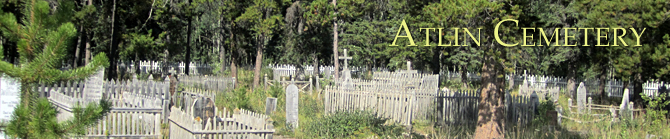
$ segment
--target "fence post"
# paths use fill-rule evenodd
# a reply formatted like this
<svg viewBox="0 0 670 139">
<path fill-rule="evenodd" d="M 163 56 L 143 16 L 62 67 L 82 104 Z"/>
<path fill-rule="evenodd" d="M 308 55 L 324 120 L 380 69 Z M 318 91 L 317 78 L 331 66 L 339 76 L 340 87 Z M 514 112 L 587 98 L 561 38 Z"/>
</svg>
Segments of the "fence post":
<svg viewBox="0 0 670 139">
<path fill-rule="evenodd" d="M 590 114 L 591 113 L 592 103 L 592 99 L 590 96 L 588 99 L 588 113 Z"/>
<path fill-rule="evenodd" d="M 164 124 L 168 124 L 169 112 L 169 105 L 171 98 L 169 90 L 170 88 L 170 78 L 168 75 L 164 81 L 163 87 L 161 92 L 163 93 L 163 112 L 162 110 L 163 115 L 163 119 L 162 119 Z"/>
<path fill-rule="evenodd" d="M 572 99 L 570 98 L 568 98 L 568 109 L 571 113 L 572 112 L 571 108 L 572 104 Z"/>
<path fill-rule="evenodd" d="M 634 103 L 633 102 L 629 102 L 630 117 L 632 121 L 634 118 L 633 112 L 634 108 Z"/>
<path fill-rule="evenodd" d="M 267 79 L 267 74 L 264 74 L 264 79 L 263 86 L 264 84 L 264 89 L 267 90 L 267 81 L 268 77 Z"/>
<path fill-rule="evenodd" d="M 309 80 L 309 87 L 310 85 L 309 90 L 310 94 L 313 90 L 313 86 L 312 81 L 313 81 L 313 77 L 314 76 L 310 75 Z"/>
<path fill-rule="evenodd" d="M 266 130 L 269 130 L 274 131 L 273 120 L 271 118 L 267 118 L 266 124 L 265 126 Z M 273 134 L 271 133 L 267 134 L 269 133 L 266 133 L 265 139 L 271 139 L 273 138 Z"/>
</svg>

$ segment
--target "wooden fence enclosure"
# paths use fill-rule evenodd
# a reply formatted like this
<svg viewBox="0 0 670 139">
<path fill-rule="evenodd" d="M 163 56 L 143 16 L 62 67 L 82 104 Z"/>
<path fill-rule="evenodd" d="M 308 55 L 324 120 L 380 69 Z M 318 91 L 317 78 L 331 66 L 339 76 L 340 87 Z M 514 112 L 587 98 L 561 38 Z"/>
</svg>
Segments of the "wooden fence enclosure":
<svg viewBox="0 0 670 139">
<path fill-rule="evenodd" d="M 389 118 L 393 121 L 405 125 L 411 125 L 412 119 L 427 119 L 431 111 L 428 109 L 437 94 L 437 75 L 422 74 L 414 73 L 401 73 L 375 72 L 375 77 L 371 80 L 349 79 L 342 80 L 338 79 L 331 86 L 327 86 L 324 92 L 324 101 L 325 111 L 327 114 L 339 111 L 371 111 L 385 118 Z"/>
<path fill-rule="evenodd" d="M 186 112 L 182 111 L 182 108 L 176 107 L 172 107 L 169 120 L 170 120 L 170 138 L 175 139 L 203 139 L 201 138 L 216 139 L 243 138 L 258 139 L 271 139 L 272 135 L 275 131 L 272 123 L 267 116 L 245 110 L 234 110 L 232 114 L 225 109 L 221 111 L 215 110 L 215 117 L 204 119 L 194 118 L 194 116 Z"/>
<path fill-rule="evenodd" d="M 438 96 L 436 97 L 435 121 L 442 124 L 453 125 L 476 125 L 478 114 L 478 107 L 480 96 L 479 90 L 461 90 L 459 91 L 450 91 L 440 92 Z M 506 92 L 505 99 L 505 108 L 506 113 L 505 117 L 506 125 L 525 125 L 532 122 L 536 107 L 539 101 L 537 98 L 525 96 L 513 96 Z"/>
<path fill-rule="evenodd" d="M 161 138 L 161 124 L 165 119 L 164 114 L 167 102 L 165 98 L 167 98 L 169 88 L 169 83 L 165 82 L 143 81 L 136 81 L 123 82 L 107 81 L 103 82 L 102 89 L 102 96 L 112 103 L 112 109 L 96 126 L 89 128 L 86 137 L 116 137 L 139 138 Z M 81 82 L 65 82 L 52 85 L 39 85 L 34 89 L 42 94 L 45 94 L 48 98 L 56 107 L 59 112 L 57 119 L 63 121 L 73 117 L 72 109 L 77 105 L 85 106 L 85 103 L 88 102 L 82 93 L 85 85 Z"/>
</svg>

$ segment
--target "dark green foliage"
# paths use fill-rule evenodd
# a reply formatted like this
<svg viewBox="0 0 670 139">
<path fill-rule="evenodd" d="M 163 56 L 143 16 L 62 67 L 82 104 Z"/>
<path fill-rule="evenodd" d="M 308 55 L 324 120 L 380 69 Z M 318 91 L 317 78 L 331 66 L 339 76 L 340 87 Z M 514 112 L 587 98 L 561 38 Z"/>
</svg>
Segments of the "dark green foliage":
<svg viewBox="0 0 670 139">
<path fill-rule="evenodd" d="M 402 127 L 394 125 L 385 125 L 388 119 L 380 118 L 375 114 L 369 112 L 357 111 L 355 112 L 337 112 L 319 119 L 314 119 L 314 122 L 307 126 L 308 133 L 317 136 L 315 137 L 332 138 L 347 138 L 356 137 L 356 135 L 363 134 L 367 132 L 377 133 L 376 134 L 382 137 L 393 136 L 400 136 L 403 130 Z"/>
<path fill-rule="evenodd" d="M 39 0 L 31 0 L 22 4 L 22 15 L 30 15 L 20 19 L 12 13 L 5 13 L 0 16 L 0 29 L 5 37 L 17 42 L 17 49 L 20 56 L 20 61 L 15 61 L 19 66 L 15 66 L 5 61 L 0 61 L 0 73 L 19 80 L 21 86 L 20 103 L 14 111 L 12 118 L 7 126 L 7 133 L 10 137 L 23 138 L 61 138 L 86 134 L 86 128 L 94 125 L 111 109 L 111 105 L 103 99 L 98 104 L 87 104 L 86 108 L 75 106 L 72 112 L 75 117 L 62 123 L 56 120 L 57 111 L 46 98 L 41 97 L 32 90 L 37 84 L 53 84 L 61 81 L 82 80 L 88 77 L 100 69 L 109 65 L 104 53 L 97 54 L 87 66 L 66 70 L 58 70 L 62 66 L 60 61 L 65 59 L 68 46 L 72 44 L 71 39 L 77 34 L 73 24 L 69 22 L 69 17 L 73 14 L 67 9 L 74 3 L 68 2 L 57 3 L 65 7 L 52 12 L 47 1 Z"/>
</svg>

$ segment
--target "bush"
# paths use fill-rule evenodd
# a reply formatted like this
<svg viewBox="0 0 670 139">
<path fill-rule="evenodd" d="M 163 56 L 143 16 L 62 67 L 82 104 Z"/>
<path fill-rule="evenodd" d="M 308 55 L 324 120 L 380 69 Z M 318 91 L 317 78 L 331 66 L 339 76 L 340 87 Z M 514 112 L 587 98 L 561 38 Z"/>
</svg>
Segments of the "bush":
<svg viewBox="0 0 670 139">
<path fill-rule="evenodd" d="M 306 127 L 307 131 L 310 135 L 314 137 L 331 138 L 347 138 L 364 136 L 369 135 L 375 135 L 383 137 L 396 137 L 401 135 L 403 131 L 402 127 L 395 125 L 384 125 L 388 119 L 384 118 L 380 118 L 375 114 L 369 112 L 359 111 L 353 112 L 337 112 L 322 118 L 316 119 L 310 124 Z"/>
</svg>

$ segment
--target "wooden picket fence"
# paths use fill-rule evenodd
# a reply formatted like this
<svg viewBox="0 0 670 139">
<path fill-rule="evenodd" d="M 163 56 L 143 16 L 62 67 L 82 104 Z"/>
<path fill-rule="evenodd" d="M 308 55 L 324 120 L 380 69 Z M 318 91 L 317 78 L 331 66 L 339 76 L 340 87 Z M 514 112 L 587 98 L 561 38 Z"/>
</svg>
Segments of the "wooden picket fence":
<svg viewBox="0 0 670 139">
<path fill-rule="evenodd" d="M 448 91 L 440 92 L 436 98 L 435 108 L 435 119 L 437 123 L 452 125 L 476 125 L 478 114 L 478 106 L 480 99 L 480 95 L 479 90 L 460 90 L 456 91 Z M 520 125 L 522 126 L 531 123 L 534 117 L 536 105 L 539 100 L 526 96 L 519 96 L 506 93 L 505 102 L 505 107 L 506 111 L 505 120 L 507 125 Z"/>
<path fill-rule="evenodd" d="M 126 82 L 104 81 L 103 84 L 102 96 L 112 103 L 112 110 L 95 126 L 89 129 L 86 135 L 88 137 L 116 137 L 139 138 L 156 138 L 161 137 L 160 129 L 161 122 L 166 119 L 164 113 L 166 113 L 167 103 L 166 99 L 169 95 L 169 82 L 141 81 L 136 80 Z M 85 85 L 83 82 L 64 82 L 50 85 L 38 85 L 34 90 L 47 97 L 56 107 L 59 112 L 57 117 L 58 121 L 62 121 L 67 120 L 73 117 L 72 109 L 77 105 L 85 106 L 87 101 L 83 96 L 83 89 Z"/>
<path fill-rule="evenodd" d="M 179 83 L 184 85 L 185 87 L 189 87 L 203 89 L 216 91 L 223 92 L 228 91 L 234 89 L 235 84 L 236 80 L 234 77 L 227 77 L 207 76 L 179 76 Z"/>
<path fill-rule="evenodd" d="M 95 127 L 89 128 L 86 137 L 103 137 L 126 138 L 158 138 L 162 137 L 161 130 L 161 122 L 163 117 L 161 115 L 162 111 L 158 111 L 130 110 L 113 110 L 104 117 Z"/>
<path fill-rule="evenodd" d="M 344 111 L 348 112 L 355 111 L 371 111 L 385 118 L 389 118 L 393 121 L 405 125 L 411 125 L 412 120 L 417 119 L 428 119 L 431 111 L 428 109 L 437 95 L 437 75 L 421 75 L 416 73 L 395 75 L 391 74 L 374 77 L 373 80 L 350 79 L 344 80 L 336 80 L 332 85 L 325 88 L 324 95 L 324 100 L 325 112 L 329 114 L 340 111 Z"/>
<path fill-rule="evenodd" d="M 271 139 L 273 134 L 275 131 L 271 121 L 269 120 L 268 116 L 245 110 L 235 110 L 232 114 L 225 109 L 221 111 L 215 110 L 216 115 L 214 118 L 202 119 L 195 117 L 189 113 L 182 111 L 180 107 L 173 107 L 169 117 L 170 123 L 170 138 L 179 139 L 198 139 L 202 138 L 217 139 L 240 138 L 265 139 Z"/>
</svg>

